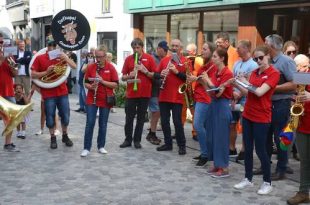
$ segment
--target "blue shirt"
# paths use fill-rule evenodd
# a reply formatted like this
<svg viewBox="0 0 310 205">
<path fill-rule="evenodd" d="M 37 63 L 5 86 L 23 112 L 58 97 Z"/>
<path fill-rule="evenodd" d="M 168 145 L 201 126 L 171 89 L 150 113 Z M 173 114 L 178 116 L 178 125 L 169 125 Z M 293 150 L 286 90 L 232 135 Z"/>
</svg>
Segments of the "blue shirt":
<svg viewBox="0 0 310 205">
<path fill-rule="evenodd" d="M 279 54 L 272 59 L 272 64 L 280 73 L 280 79 L 278 83 L 278 86 L 287 82 L 293 81 L 293 73 L 297 71 L 295 62 L 294 61 L 294 60 L 280 52 Z M 291 98 L 294 93 L 294 91 L 290 92 L 282 93 L 274 93 L 272 97 L 273 102 L 274 101 L 283 99 L 287 99 Z"/>
<path fill-rule="evenodd" d="M 250 76 L 251 72 L 256 69 L 258 68 L 258 64 L 251 58 L 250 58 L 246 61 L 239 60 L 234 64 L 233 68 L 233 72 L 234 76 L 235 77 L 241 74 L 245 74 L 247 77 Z M 243 105 L 245 104 L 246 97 L 244 96 L 239 100 L 238 104 L 239 103 Z M 234 91 L 236 91 L 239 89 L 235 88 L 234 87 Z"/>
</svg>

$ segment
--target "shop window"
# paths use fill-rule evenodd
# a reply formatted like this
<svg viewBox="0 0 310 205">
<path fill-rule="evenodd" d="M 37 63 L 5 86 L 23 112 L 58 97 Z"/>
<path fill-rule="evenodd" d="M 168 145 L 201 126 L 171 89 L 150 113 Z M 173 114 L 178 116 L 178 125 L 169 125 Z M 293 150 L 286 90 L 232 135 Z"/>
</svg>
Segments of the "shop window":
<svg viewBox="0 0 310 205">
<path fill-rule="evenodd" d="M 156 16 L 145 16 L 144 19 L 144 28 L 145 44 L 145 48 L 146 52 L 151 53 L 156 50 L 156 48 L 159 42 L 163 40 L 166 40 L 167 20 L 167 15 L 158 15 Z"/>
<path fill-rule="evenodd" d="M 196 13 L 177 14 L 171 15 L 171 39 L 176 39 L 174 38 L 180 39 L 183 45 L 185 46 L 190 43 L 193 43 L 197 44 L 197 39 L 199 20 L 199 14 L 198 12 Z"/>
<path fill-rule="evenodd" d="M 230 41 L 234 46 L 236 43 L 237 39 L 238 25 L 239 13 L 238 9 L 233 11 L 226 11 L 206 12 L 204 14 L 204 23 L 203 27 L 204 31 L 204 40 L 206 41 L 215 42 L 216 38 L 216 35 L 220 32 L 225 31 L 229 33 L 230 35 Z"/>
</svg>

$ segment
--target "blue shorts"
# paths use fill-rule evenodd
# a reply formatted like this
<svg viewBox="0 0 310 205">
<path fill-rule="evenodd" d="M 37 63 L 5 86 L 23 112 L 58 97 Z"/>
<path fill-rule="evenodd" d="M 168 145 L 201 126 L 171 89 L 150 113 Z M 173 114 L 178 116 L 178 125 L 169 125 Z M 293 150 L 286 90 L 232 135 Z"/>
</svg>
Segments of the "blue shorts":
<svg viewBox="0 0 310 205">
<path fill-rule="evenodd" d="M 44 101 L 46 118 L 46 126 L 49 128 L 53 128 L 55 125 L 55 120 L 56 106 L 59 111 L 59 113 L 58 113 L 61 119 L 61 125 L 64 126 L 68 126 L 69 122 L 70 113 L 69 106 L 69 100 L 67 95 L 62 96 L 46 98 Z"/>
<path fill-rule="evenodd" d="M 159 108 L 158 97 L 151 97 L 149 103 L 149 111 L 152 112 L 158 112 L 159 110 Z"/>
<path fill-rule="evenodd" d="M 231 124 L 236 124 L 239 120 L 241 118 L 241 114 L 243 114 L 239 111 L 232 111 L 232 119 Z"/>
</svg>

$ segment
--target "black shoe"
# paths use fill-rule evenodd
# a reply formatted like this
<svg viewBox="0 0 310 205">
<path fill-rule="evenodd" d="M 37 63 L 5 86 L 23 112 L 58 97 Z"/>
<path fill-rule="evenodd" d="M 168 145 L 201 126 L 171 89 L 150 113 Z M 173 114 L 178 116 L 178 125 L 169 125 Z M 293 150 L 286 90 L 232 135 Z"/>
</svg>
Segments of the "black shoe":
<svg viewBox="0 0 310 205">
<path fill-rule="evenodd" d="M 179 147 L 178 153 L 180 154 L 178 155 L 185 155 L 186 153 L 186 147 L 184 146 L 185 147 L 181 146 L 183 147 Z"/>
<path fill-rule="evenodd" d="M 171 135 L 172 140 L 173 139 L 176 139 L 176 135 Z"/>
<path fill-rule="evenodd" d="M 67 134 L 63 134 L 62 137 L 62 142 L 65 143 L 66 146 L 71 147 L 73 146 L 73 143 L 70 139 Z"/>
<path fill-rule="evenodd" d="M 17 138 L 21 139 L 25 139 L 27 137 L 24 135 L 18 135 Z"/>
<path fill-rule="evenodd" d="M 197 161 L 196 167 L 203 167 L 207 165 L 208 160 L 209 159 L 205 157 L 201 157 L 198 162 Z"/>
<path fill-rule="evenodd" d="M 294 172 L 294 171 L 291 167 L 287 167 L 286 172 L 288 174 L 293 174 Z"/>
<path fill-rule="evenodd" d="M 165 144 L 161 146 L 156 148 L 157 151 L 171 151 L 172 150 L 172 146 L 169 146 Z"/>
<path fill-rule="evenodd" d="M 277 181 L 286 179 L 286 177 L 285 173 L 281 173 L 278 172 L 274 173 L 271 175 L 271 180 L 273 181 Z"/>
<path fill-rule="evenodd" d="M 237 155 L 237 150 L 236 149 L 234 150 L 229 150 L 229 157 L 236 157 Z"/>
<path fill-rule="evenodd" d="M 120 146 L 120 148 L 132 147 L 131 146 L 131 142 L 125 140 Z"/>
<path fill-rule="evenodd" d="M 85 110 L 80 108 L 74 111 L 77 112 L 84 112 L 85 114 Z"/>
<path fill-rule="evenodd" d="M 51 141 L 50 146 L 51 149 L 56 149 L 57 147 L 57 142 L 56 137 L 51 137 Z"/>
<path fill-rule="evenodd" d="M 261 168 L 259 168 L 254 170 L 253 171 L 253 175 L 262 175 L 263 173 L 263 172 Z"/>
<path fill-rule="evenodd" d="M 236 159 L 236 163 L 237 162 L 240 160 L 244 160 L 245 156 L 243 155 L 245 154 L 244 151 L 240 151 Z"/>
<path fill-rule="evenodd" d="M 194 161 L 199 161 L 201 159 L 201 155 L 198 156 L 191 159 Z"/>
<path fill-rule="evenodd" d="M 141 142 L 134 142 L 134 147 L 137 149 L 141 149 L 142 147 L 140 143 Z"/>
<path fill-rule="evenodd" d="M 194 141 L 198 141 L 198 136 L 197 135 L 193 135 L 192 138 Z"/>
<path fill-rule="evenodd" d="M 293 157 L 296 161 L 300 161 L 299 154 L 297 153 L 293 153 Z"/>
</svg>

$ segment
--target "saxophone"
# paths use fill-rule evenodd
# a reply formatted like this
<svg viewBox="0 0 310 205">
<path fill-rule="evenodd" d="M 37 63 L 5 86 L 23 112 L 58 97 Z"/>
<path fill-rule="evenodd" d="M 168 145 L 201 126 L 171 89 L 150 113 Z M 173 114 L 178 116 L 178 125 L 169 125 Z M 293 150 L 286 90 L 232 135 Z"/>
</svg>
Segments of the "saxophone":
<svg viewBox="0 0 310 205">
<path fill-rule="evenodd" d="M 193 93 L 192 83 L 186 80 L 186 82 L 180 85 L 178 91 L 180 94 L 184 94 L 186 104 L 187 108 L 189 108 L 193 107 L 194 104 Z M 186 71 L 186 75 L 190 75 L 190 68 L 188 64 L 190 62 L 186 61 L 184 64 Z"/>
<path fill-rule="evenodd" d="M 293 130 L 295 131 L 297 129 L 299 122 L 299 118 L 304 112 L 304 108 L 303 104 L 299 99 L 297 96 L 296 99 L 295 103 L 291 106 L 290 110 L 291 118 L 289 123 L 289 127 Z M 303 94 L 305 91 L 305 89 L 306 85 L 298 85 L 297 88 L 297 95 Z"/>
</svg>

